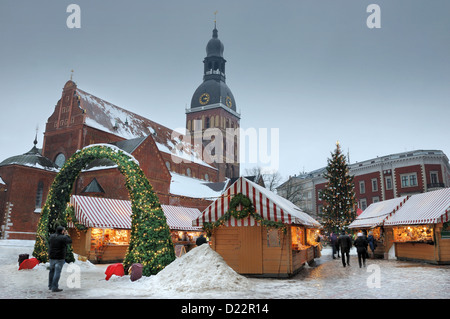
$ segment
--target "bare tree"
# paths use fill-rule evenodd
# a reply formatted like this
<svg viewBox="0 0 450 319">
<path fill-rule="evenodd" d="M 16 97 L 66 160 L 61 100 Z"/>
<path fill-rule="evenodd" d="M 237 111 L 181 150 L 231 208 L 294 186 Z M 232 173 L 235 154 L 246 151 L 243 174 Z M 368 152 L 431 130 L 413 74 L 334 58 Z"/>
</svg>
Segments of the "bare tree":
<svg viewBox="0 0 450 319">
<path fill-rule="evenodd" d="M 282 179 L 282 178 L 278 171 L 274 171 L 271 173 L 264 172 L 264 171 L 261 167 L 257 166 L 250 169 L 245 169 L 245 174 L 248 176 L 255 176 L 255 182 L 257 182 L 261 179 L 262 179 L 264 183 L 266 188 L 272 191 L 275 191 L 277 186 L 279 185 Z"/>
</svg>

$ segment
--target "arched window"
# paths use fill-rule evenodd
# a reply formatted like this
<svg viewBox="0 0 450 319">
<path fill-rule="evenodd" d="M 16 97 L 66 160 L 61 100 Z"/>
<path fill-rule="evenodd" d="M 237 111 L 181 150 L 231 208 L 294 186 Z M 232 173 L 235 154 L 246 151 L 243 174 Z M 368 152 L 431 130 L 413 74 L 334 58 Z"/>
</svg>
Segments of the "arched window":
<svg viewBox="0 0 450 319">
<path fill-rule="evenodd" d="M 168 170 L 170 171 L 171 167 L 170 162 L 168 161 L 166 161 L 165 164 Z"/>
<path fill-rule="evenodd" d="M 56 157 L 55 159 L 55 163 L 58 167 L 62 167 L 64 164 L 66 160 L 66 158 L 64 154 L 63 153 L 59 153 Z"/>
<path fill-rule="evenodd" d="M 188 168 L 186 170 L 187 177 L 188 175 L 190 178 L 191 174 L 191 170 L 192 169 Z"/>
<path fill-rule="evenodd" d="M 207 174 L 205 174 L 205 180 L 208 181 L 209 181 L 209 175 Z"/>
<path fill-rule="evenodd" d="M 42 181 L 39 181 L 37 187 L 35 203 L 35 212 L 39 212 L 41 211 L 43 195 L 43 191 L 44 185 Z"/>
</svg>

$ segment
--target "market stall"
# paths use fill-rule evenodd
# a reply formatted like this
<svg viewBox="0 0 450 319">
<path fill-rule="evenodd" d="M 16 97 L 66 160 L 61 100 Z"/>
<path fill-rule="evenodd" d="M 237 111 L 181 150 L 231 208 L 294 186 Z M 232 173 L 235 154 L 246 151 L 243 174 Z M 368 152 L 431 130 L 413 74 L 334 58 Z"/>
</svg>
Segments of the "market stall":
<svg viewBox="0 0 450 319">
<path fill-rule="evenodd" d="M 72 245 L 74 252 L 93 262 L 102 263 L 121 262 L 126 254 L 130 237 L 131 223 L 131 202 L 127 200 L 122 200 L 73 195 L 70 202 L 71 207 L 73 207 L 76 223 L 69 223 L 69 232 L 73 242 Z M 195 241 L 201 233 L 201 228 L 192 226 L 192 220 L 196 218 L 201 214 L 199 210 L 195 208 L 182 207 L 167 205 L 161 205 L 171 232 L 173 242 L 178 256 L 180 256 L 194 247 L 195 247 Z"/>
<path fill-rule="evenodd" d="M 362 212 L 349 226 L 349 228 L 357 232 L 361 232 L 365 231 L 368 235 L 371 231 L 375 239 L 377 247 L 374 253 L 376 258 L 377 257 L 388 259 L 388 254 L 393 245 L 394 239 L 392 228 L 385 228 L 384 223 L 387 219 L 395 214 L 405 203 L 408 199 L 408 195 L 384 201 L 373 203 Z"/>
<path fill-rule="evenodd" d="M 450 217 L 450 188 L 446 188 L 438 190 L 411 196 L 397 213 L 385 221 L 385 227 L 391 227 L 393 231 L 396 258 L 402 260 L 416 260 L 439 264 L 450 264 L 450 227 L 449 223 Z"/>
<path fill-rule="evenodd" d="M 256 276 L 279 277 L 286 277 L 291 276 L 300 270 L 305 263 L 313 261 L 320 253 L 320 245 L 317 241 L 317 229 L 321 227 L 319 223 L 292 203 L 259 185 L 241 177 L 224 192 L 222 196 L 215 201 L 203 211 L 202 215 L 193 221 L 194 226 L 203 227 L 210 236 L 211 247 L 221 255 L 230 267 L 240 274 Z"/>
</svg>

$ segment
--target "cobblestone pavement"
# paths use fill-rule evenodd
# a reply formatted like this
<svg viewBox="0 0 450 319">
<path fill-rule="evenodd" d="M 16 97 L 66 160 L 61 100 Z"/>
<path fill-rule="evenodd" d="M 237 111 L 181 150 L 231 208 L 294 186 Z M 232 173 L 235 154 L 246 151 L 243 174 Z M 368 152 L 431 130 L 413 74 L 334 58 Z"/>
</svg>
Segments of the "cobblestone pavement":
<svg viewBox="0 0 450 319">
<path fill-rule="evenodd" d="M 108 265 L 91 265 L 87 268 L 79 267 L 79 287 L 67 287 L 66 283 L 75 274 L 69 270 L 67 263 L 64 267 L 59 286 L 65 290 L 60 293 L 53 293 L 47 290 L 48 272 L 43 264 L 38 269 L 18 271 L 17 260 L 19 253 L 31 253 L 32 247 L 5 246 L 0 244 L 0 298 L 27 298 L 31 299 L 42 298 L 58 299 L 101 298 L 162 298 L 195 299 L 200 298 L 213 299 L 222 298 L 245 299 L 249 298 L 262 299 L 301 299 L 306 298 L 317 299 L 328 298 L 365 299 L 372 298 L 389 299 L 429 298 L 450 299 L 450 266 L 437 266 L 420 263 L 369 259 L 365 268 L 359 268 L 356 255 L 351 255 L 350 267 L 343 267 L 340 259 L 332 259 L 328 251 L 324 249 L 322 258 L 316 260 L 316 264 L 312 266 L 306 266 L 296 276 L 289 279 L 250 279 L 251 284 L 249 289 L 238 291 L 220 291 L 182 292 L 170 290 L 162 291 L 131 284 L 128 278 L 119 278 L 115 280 L 105 281 L 104 271 Z"/>
</svg>

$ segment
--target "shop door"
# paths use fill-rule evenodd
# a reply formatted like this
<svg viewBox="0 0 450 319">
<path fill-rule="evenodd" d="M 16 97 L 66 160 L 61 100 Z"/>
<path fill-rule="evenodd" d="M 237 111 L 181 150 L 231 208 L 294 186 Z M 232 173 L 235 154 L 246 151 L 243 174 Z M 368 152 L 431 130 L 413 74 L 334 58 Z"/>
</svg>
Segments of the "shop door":
<svg viewBox="0 0 450 319">
<path fill-rule="evenodd" d="M 260 226 L 244 226 L 240 228 L 240 241 L 241 245 L 240 254 L 240 262 L 239 273 L 244 274 L 263 274 L 262 257 L 262 230 Z"/>
</svg>

